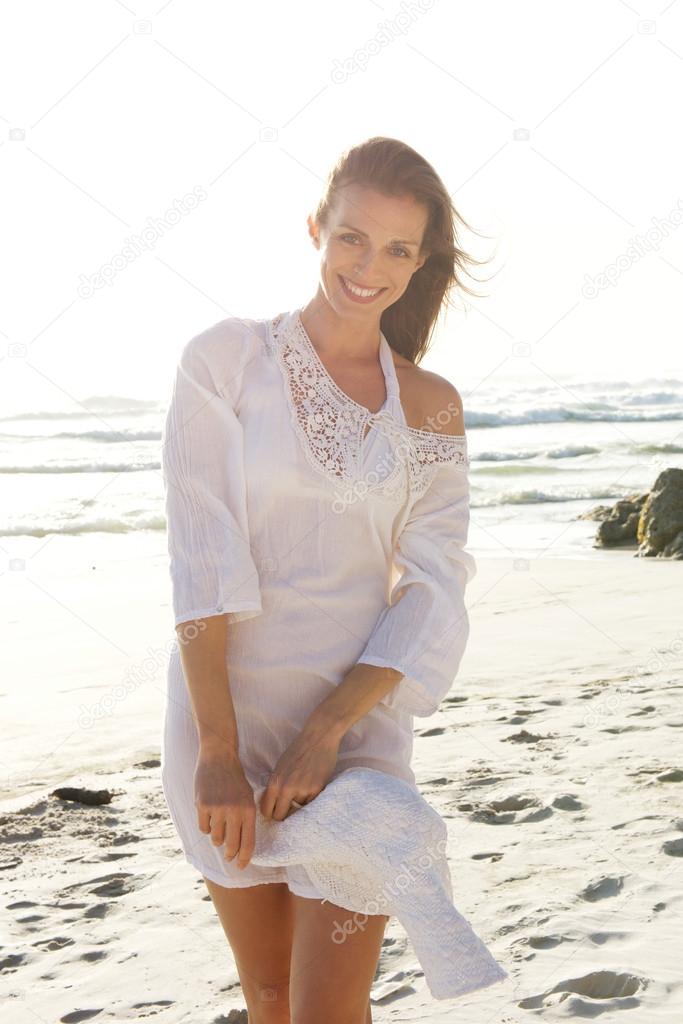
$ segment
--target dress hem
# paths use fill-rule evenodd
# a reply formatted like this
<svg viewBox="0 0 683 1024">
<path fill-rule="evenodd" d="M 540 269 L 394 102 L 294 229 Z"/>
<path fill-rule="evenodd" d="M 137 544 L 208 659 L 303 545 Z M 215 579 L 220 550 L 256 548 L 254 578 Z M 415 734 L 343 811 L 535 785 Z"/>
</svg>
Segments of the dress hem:
<svg viewBox="0 0 683 1024">
<path fill-rule="evenodd" d="M 300 892 L 293 888 L 289 879 L 285 878 L 270 878 L 257 880 L 233 882 L 226 884 L 228 878 L 212 868 L 208 869 L 201 864 L 198 859 L 185 855 L 186 860 L 197 870 L 208 879 L 216 884 L 226 888 L 245 888 L 268 884 L 286 884 L 292 893 L 303 898 L 314 899 L 319 901 L 323 901 L 323 897 Z"/>
</svg>

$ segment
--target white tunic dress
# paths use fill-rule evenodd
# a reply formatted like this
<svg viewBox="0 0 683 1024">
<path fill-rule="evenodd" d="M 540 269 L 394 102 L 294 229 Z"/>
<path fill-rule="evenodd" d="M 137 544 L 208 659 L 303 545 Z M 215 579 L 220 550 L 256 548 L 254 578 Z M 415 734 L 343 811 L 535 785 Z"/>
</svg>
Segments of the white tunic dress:
<svg viewBox="0 0 683 1024">
<path fill-rule="evenodd" d="M 408 427 L 400 400 L 398 379 L 387 338 L 380 336 L 380 355 L 387 395 L 383 408 L 374 414 L 341 391 L 319 358 L 296 310 L 270 319 L 225 318 L 186 343 L 181 353 L 161 445 L 174 623 L 227 613 L 229 628 L 226 662 L 237 723 L 240 760 L 251 786 L 261 792 L 281 755 L 296 737 L 310 714 L 357 662 L 398 669 L 405 677 L 343 736 L 334 775 L 352 766 L 365 766 L 397 776 L 416 786 L 411 766 L 414 716 L 431 716 L 447 693 L 458 670 L 470 629 L 463 593 L 477 566 L 466 547 L 469 519 L 468 457 L 465 437 Z M 208 878 L 228 887 L 280 881 L 302 896 L 320 897 L 302 866 L 236 868 L 198 827 L 192 782 L 199 744 L 177 642 L 170 656 L 162 749 L 162 785 L 187 860 Z"/>
</svg>

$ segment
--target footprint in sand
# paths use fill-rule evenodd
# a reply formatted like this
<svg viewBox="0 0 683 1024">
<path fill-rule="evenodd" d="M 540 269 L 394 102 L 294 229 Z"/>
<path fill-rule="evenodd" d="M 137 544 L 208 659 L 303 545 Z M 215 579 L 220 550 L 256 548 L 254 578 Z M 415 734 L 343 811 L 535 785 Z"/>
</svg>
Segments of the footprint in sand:
<svg viewBox="0 0 683 1024">
<path fill-rule="evenodd" d="M 566 936 L 555 934 L 531 936 L 525 941 L 532 949 L 538 949 L 542 950 L 554 948 L 567 940 Z"/>
<path fill-rule="evenodd" d="M 549 735 L 533 734 L 524 729 L 523 729 L 518 732 L 503 738 L 502 742 L 531 743 L 535 743 L 543 740 L 555 738 Z"/>
<path fill-rule="evenodd" d="M 631 933 L 622 931 L 604 931 L 602 932 L 596 932 L 588 934 L 588 939 L 596 945 L 603 945 L 608 942 L 613 942 L 616 940 L 624 940 L 630 937 Z"/>
<path fill-rule="evenodd" d="M 38 941 L 33 943 L 33 947 L 47 951 L 51 951 L 58 950 L 70 945 L 74 944 L 75 940 L 71 938 L 62 936 L 52 938 Z"/>
<path fill-rule="evenodd" d="M 22 953 L 23 954 L 11 954 L 1 958 L 0 961 L 0 974 L 13 973 L 17 968 L 23 964 L 26 959 L 26 955 Z"/>
<path fill-rule="evenodd" d="M 503 781 L 502 776 L 490 775 L 477 775 L 466 779 L 466 787 L 468 788 L 472 786 L 488 786 L 497 784 Z"/>
<path fill-rule="evenodd" d="M 532 806 L 538 806 L 539 802 L 536 798 L 519 795 L 511 795 L 501 799 L 489 801 L 488 806 L 492 809 L 497 812 L 517 811 L 526 809 Z"/>
<path fill-rule="evenodd" d="M 101 1007 L 98 1009 L 86 1009 L 73 1011 L 59 1018 L 60 1024 L 79 1024 L 79 1022 L 87 1021 L 92 1019 L 104 1011 Z"/>
<path fill-rule="evenodd" d="M 494 825 L 499 825 L 519 823 L 530 823 L 543 820 L 553 815 L 552 808 L 541 804 L 537 798 L 520 794 L 516 794 L 498 799 L 492 799 L 488 803 L 477 808 L 467 804 L 459 805 L 459 809 L 472 811 L 469 816 L 471 820 Z"/>
<path fill-rule="evenodd" d="M 87 881 L 76 883 L 61 891 L 65 894 L 72 893 L 78 890 L 87 890 L 88 894 L 112 898 L 116 898 L 134 891 L 144 886 L 145 880 L 139 875 L 127 872 L 117 872 L 96 877 Z"/>
<path fill-rule="evenodd" d="M 147 1002 L 142 1002 L 133 1004 L 133 1009 L 138 1010 L 147 1010 L 149 1013 L 144 1015 L 146 1016 L 155 1011 L 156 1008 L 165 1008 L 174 1005 L 174 1000 L 163 999 Z"/>
<path fill-rule="evenodd" d="M 662 846 L 662 851 L 669 856 L 679 857 L 683 857 L 683 839 L 667 840 Z"/>
<path fill-rule="evenodd" d="M 102 920 L 109 912 L 112 906 L 108 903 L 101 903 L 93 906 L 86 910 L 83 916 L 87 919 L 95 919 Z"/>
<path fill-rule="evenodd" d="M 584 809 L 584 804 L 577 798 L 575 794 L 568 793 L 568 794 L 557 795 L 552 802 L 552 806 L 561 810 L 572 811 Z"/>
<path fill-rule="evenodd" d="M 610 970 L 594 971 L 581 977 L 567 979 L 557 983 L 554 987 L 539 994 L 520 1001 L 517 1005 L 522 1009 L 541 1009 L 554 1005 L 565 1003 L 562 1009 L 563 1016 L 589 1018 L 610 1010 L 624 1009 L 639 1006 L 641 1002 L 637 995 L 648 986 L 648 979 L 628 973 L 620 973 Z"/>
<path fill-rule="evenodd" d="M 500 716 L 494 720 L 499 721 L 506 721 L 512 725 L 524 724 L 530 715 L 541 714 L 547 710 L 544 708 L 517 708 L 511 716 L 506 715 Z"/>
<path fill-rule="evenodd" d="M 386 1005 L 404 994 L 416 992 L 413 984 L 415 980 L 424 976 L 422 970 L 400 970 L 373 987 L 371 991 L 371 1003 Z"/>
<path fill-rule="evenodd" d="M 111 874 L 111 876 L 105 876 L 100 886 L 90 890 L 93 896 L 122 896 L 133 891 L 135 887 L 132 882 L 133 876 L 127 873 L 123 874 Z"/>
<path fill-rule="evenodd" d="M 613 897 L 619 894 L 622 889 L 624 884 L 625 876 L 606 876 L 591 883 L 587 886 L 579 893 L 579 897 L 589 902 L 596 902 L 600 900 Z"/>
</svg>

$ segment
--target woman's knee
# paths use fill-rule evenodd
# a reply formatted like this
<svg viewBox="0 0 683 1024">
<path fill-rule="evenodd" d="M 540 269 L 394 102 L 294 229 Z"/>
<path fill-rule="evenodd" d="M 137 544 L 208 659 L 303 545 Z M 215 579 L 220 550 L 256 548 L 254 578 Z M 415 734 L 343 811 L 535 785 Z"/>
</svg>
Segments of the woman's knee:
<svg viewBox="0 0 683 1024">
<path fill-rule="evenodd" d="M 245 976 L 240 971 L 240 976 L 242 991 L 247 1004 L 249 1024 L 291 1024 L 289 997 L 289 980 L 270 984 L 262 984 L 255 980 Z"/>
</svg>

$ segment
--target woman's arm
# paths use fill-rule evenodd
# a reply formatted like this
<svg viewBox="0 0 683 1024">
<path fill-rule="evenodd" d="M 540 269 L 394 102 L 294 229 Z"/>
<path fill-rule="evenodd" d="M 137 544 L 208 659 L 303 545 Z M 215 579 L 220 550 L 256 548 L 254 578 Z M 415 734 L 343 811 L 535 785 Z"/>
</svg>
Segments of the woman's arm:
<svg viewBox="0 0 683 1024">
<path fill-rule="evenodd" d="M 225 653 L 227 641 L 227 618 L 224 614 L 180 623 L 176 626 L 181 661 L 189 691 L 198 733 L 200 748 L 206 751 L 215 750 L 238 756 L 238 738 L 236 718 L 230 690 Z"/>
<path fill-rule="evenodd" d="M 181 662 L 187 685 L 199 739 L 199 751 L 195 768 L 194 788 L 199 830 L 209 835 L 217 847 L 225 843 L 225 858 L 230 861 L 237 856 L 236 865 L 242 869 L 249 861 L 255 848 L 255 805 L 253 792 L 244 774 L 239 757 L 237 722 L 230 690 L 225 654 L 228 630 L 227 615 L 220 615 L 181 623 L 176 626 Z"/>
<path fill-rule="evenodd" d="M 243 428 L 236 411 L 244 369 L 254 342 L 249 328 L 236 318 L 227 318 L 189 340 L 180 353 L 162 436 L 161 460 L 164 485 L 174 624 L 178 635 L 180 657 L 199 737 L 199 750 L 194 773 L 194 798 L 200 831 L 210 835 L 215 846 L 225 844 L 225 858 L 245 867 L 254 850 L 255 817 L 254 795 L 238 758 L 238 732 L 225 658 L 228 623 L 262 614 L 258 573 L 252 557 L 247 510 Z"/>
<path fill-rule="evenodd" d="M 321 703 L 316 706 L 306 721 L 303 732 L 313 740 L 326 738 L 339 744 L 347 731 L 389 693 L 403 677 L 402 673 L 396 669 L 356 663 L 342 680 Z"/>
<path fill-rule="evenodd" d="M 282 820 L 290 813 L 292 801 L 307 802 L 314 798 L 325 788 L 336 766 L 339 746 L 345 732 L 371 709 L 403 676 L 396 669 L 360 664 L 356 664 L 326 698 L 314 708 L 296 738 L 283 753 L 259 801 L 261 813 L 267 818 Z"/>
</svg>

